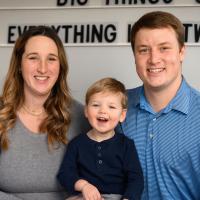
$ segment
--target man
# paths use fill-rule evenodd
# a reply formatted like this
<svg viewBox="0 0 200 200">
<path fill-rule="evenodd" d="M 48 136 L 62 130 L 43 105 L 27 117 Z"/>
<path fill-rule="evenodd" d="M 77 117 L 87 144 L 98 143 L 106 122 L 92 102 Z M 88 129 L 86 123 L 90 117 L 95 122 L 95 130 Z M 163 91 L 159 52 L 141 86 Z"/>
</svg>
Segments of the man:
<svg viewBox="0 0 200 200">
<path fill-rule="evenodd" d="M 127 90 L 129 103 L 126 120 L 118 126 L 118 130 L 134 140 L 139 156 L 142 167 L 145 180 L 145 187 L 142 199 L 159 200 L 196 200 L 200 199 L 200 93 L 189 86 L 182 75 L 182 64 L 185 52 L 184 39 L 184 28 L 180 20 L 170 13 L 156 11 L 144 15 L 134 24 L 131 34 L 131 44 L 135 59 L 136 70 L 140 78 L 143 82 L 143 86 L 133 89 Z"/>
</svg>

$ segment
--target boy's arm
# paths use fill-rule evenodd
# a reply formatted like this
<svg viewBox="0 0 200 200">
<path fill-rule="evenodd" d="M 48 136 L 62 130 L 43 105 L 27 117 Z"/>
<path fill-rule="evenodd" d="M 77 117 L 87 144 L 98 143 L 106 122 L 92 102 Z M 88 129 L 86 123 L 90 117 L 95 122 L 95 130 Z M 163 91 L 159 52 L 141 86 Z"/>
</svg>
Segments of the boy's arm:
<svg viewBox="0 0 200 200">
<path fill-rule="evenodd" d="M 61 164 L 57 177 L 61 185 L 70 193 L 75 193 L 75 191 L 74 186 L 76 181 L 80 179 L 78 174 L 77 163 L 78 149 L 76 143 L 72 141 L 72 142 L 69 143 L 67 147 L 66 154 L 65 152 L 64 158 Z"/>
<path fill-rule="evenodd" d="M 143 191 L 144 185 L 143 175 L 137 152 L 133 141 L 129 139 L 127 141 L 127 150 L 125 154 L 126 154 L 124 158 L 124 165 L 125 171 L 127 174 L 127 185 L 126 190 L 123 196 L 123 199 L 128 199 L 137 200 L 141 199 L 141 196 Z"/>
</svg>

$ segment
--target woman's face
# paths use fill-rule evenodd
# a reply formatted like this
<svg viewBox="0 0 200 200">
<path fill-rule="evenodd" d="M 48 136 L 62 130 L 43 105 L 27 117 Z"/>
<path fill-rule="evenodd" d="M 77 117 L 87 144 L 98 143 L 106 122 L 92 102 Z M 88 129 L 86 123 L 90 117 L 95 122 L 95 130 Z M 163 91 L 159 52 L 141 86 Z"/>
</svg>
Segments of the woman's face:
<svg viewBox="0 0 200 200">
<path fill-rule="evenodd" d="M 50 93 L 58 78 L 60 69 L 60 63 L 58 55 L 58 49 L 56 43 L 51 39 L 45 36 L 32 36 L 27 42 L 25 46 L 25 50 L 22 56 L 21 68 L 24 81 L 24 90 L 25 96 L 29 95 L 30 97 L 37 96 L 48 97 Z"/>
</svg>

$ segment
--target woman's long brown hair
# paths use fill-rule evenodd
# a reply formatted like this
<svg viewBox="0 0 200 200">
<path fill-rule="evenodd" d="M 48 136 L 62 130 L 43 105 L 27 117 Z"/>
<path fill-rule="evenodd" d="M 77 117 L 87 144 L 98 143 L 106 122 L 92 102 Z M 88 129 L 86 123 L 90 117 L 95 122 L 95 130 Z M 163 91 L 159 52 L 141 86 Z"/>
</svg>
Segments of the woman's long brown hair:
<svg viewBox="0 0 200 200">
<path fill-rule="evenodd" d="M 21 66 L 22 56 L 25 50 L 25 46 L 27 42 L 31 37 L 40 35 L 45 36 L 51 39 L 56 43 L 58 50 L 58 55 L 60 63 L 60 71 L 58 79 L 52 89 L 51 93 L 48 98 L 44 104 L 47 116 L 41 123 L 39 129 L 40 133 L 47 133 L 47 140 L 49 147 L 53 147 L 56 144 L 64 143 L 65 144 L 67 143 L 67 139 L 66 134 L 71 120 L 70 113 L 70 108 L 72 100 L 67 82 L 68 69 L 68 65 L 66 56 L 64 48 L 62 43 L 56 32 L 51 28 L 47 26 L 37 26 L 32 28 L 31 28 L 20 36 L 17 40 L 14 47 L 11 58 L 9 67 L 4 85 L 2 94 L 0 98 L 0 149 L 5 150 L 9 149 L 9 143 L 8 132 L 15 124 L 17 116 L 16 114 L 18 109 L 23 105 L 24 101 L 24 81 L 21 74 Z"/>
</svg>

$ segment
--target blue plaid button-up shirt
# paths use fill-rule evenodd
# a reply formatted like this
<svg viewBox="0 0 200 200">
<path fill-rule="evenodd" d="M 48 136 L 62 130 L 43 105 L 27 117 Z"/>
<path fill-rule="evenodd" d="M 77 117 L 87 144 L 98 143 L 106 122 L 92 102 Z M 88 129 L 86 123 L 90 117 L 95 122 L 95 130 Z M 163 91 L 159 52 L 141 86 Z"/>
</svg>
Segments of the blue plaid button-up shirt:
<svg viewBox="0 0 200 200">
<path fill-rule="evenodd" d="M 142 167 L 145 180 L 145 187 L 142 200 L 200 200 L 200 93 L 189 86 L 183 78 L 182 83 L 176 95 L 168 105 L 168 106 L 158 113 L 155 113 L 150 105 L 144 95 L 144 89 L 142 86 L 137 88 L 128 90 L 128 113 L 125 121 L 117 127 L 118 131 L 123 133 L 134 140 Z"/>
</svg>

